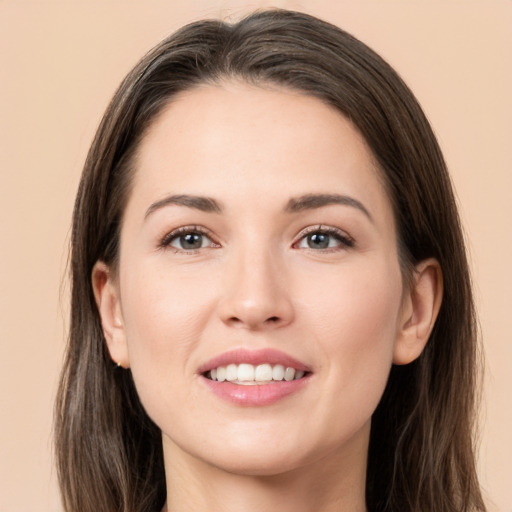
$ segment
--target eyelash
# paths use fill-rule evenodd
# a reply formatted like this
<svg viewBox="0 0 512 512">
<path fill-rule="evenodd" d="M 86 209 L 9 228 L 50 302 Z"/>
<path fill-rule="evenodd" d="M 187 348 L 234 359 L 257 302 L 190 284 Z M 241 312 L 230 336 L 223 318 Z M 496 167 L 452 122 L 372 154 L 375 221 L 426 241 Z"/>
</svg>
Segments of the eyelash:
<svg viewBox="0 0 512 512">
<path fill-rule="evenodd" d="M 330 247 L 318 249 L 308 248 L 303 248 L 315 252 L 335 252 L 340 250 L 353 248 L 355 245 L 355 240 L 344 232 L 336 228 L 330 227 L 322 227 L 322 225 L 308 227 L 300 233 L 297 242 L 294 242 L 293 247 L 295 248 L 307 237 L 311 235 L 326 235 L 335 239 L 341 245 L 334 247 Z M 211 233 L 207 230 L 199 226 L 183 226 L 172 231 L 164 236 L 159 245 L 162 249 L 173 248 L 175 253 L 195 254 L 204 247 L 196 249 L 182 249 L 171 246 L 171 243 L 175 240 L 186 235 L 199 235 L 208 238 L 211 242 L 211 247 L 220 247 L 220 245 L 214 241 Z"/>
</svg>

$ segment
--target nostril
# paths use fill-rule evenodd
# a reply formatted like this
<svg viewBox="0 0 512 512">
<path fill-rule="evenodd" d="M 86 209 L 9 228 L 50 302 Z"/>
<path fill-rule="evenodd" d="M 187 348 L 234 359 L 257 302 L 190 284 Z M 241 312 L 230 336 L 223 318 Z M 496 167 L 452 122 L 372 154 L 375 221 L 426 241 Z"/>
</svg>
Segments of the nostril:
<svg viewBox="0 0 512 512">
<path fill-rule="evenodd" d="M 279 321 L 279 318 L 277 316 L 273 316 L 269 318 L 268 317 L 267 321 L 273 323 L 275 323 Z"/>
</svg>

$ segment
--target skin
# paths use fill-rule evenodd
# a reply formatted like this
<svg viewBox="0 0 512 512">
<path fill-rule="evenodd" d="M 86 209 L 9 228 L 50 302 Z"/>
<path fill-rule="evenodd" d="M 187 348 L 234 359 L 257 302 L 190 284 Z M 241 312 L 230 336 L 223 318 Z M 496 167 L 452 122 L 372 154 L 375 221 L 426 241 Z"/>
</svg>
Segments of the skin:
<svg viewBox="0 0 512 512">
<path fill-rule="evenodd" d="M 366 463 L 371 417 L 383 392 L 392 363 L 405 364 L 418 357 L 427 341 L 443 295 L 438 263 L 430 259 L 418 265 L 410 290 L 404 287 L 397 252 L 397 236 L 391 204 L 366 142 L 346 118 L 319 100 L 293 91 L 228 82 L 195 88 L 174 98 L 150 127 L 138 150 L 134 184 L 123 219 L 118 274 L 99 261 L 93 271 L 93 283 L 108 346 L 113 360 L 131 369 L 143 405 L 162 432 L 170 511 L 220 510 L 249 512 L 259 510 L 365 512 L 364 496 Z M 204 384 L 197 368 L 216 355 L 238 348 L 254 349 L 276 348 L 307 364 L 313 372 L 303 389 L 269 406 L 242 407 L 216 397 Z M 334 204 L 291 212 L 284 210 L 292 197 L 334 193 L 356 199 L 367 211 L 350 204 Z M 177 193 L 211 198 L 222 205 L 222 212 L 205 212 L 188 206 L 158 203 Z M 186 226 L 207 231 L 198 250 L 183 249 L 183 241 L 168 234 Z M 321 228 L 334 229 L 327 249 L 317 248 L 306 235 Z"/>
</svg>

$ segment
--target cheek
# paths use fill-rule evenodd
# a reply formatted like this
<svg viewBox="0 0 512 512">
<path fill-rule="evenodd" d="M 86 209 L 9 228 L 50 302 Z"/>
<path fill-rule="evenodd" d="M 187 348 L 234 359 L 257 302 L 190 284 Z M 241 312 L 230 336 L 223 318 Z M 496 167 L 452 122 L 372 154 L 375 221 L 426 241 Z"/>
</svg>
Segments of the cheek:
<svg viewBox="0 0 512 512">
<path fill-rule="evenodd" d="M 144 405 L 161 399 L 168 400 L 170 387 L 195 373 L 191 357 L 200 341 L 212 309 L 211 287 L 204 283 L 188 279 L 178 273 L 171 273 L 150 265 L 143 265 L 138 268 L 132 265 L 130 274 L 125 276 L 121 283 L 123 301 L 122 306 L 126 340 L 128 347 L 131 369 L 139 394 Z M 162 383 L 165 383 L 165 396 L 160 398 Z"/>
<path fill-rule="evenodd" d="M 301 303 L 304 316 L 308 317 L 308 323 L 316 327 L 319 334 L 322 330 L 333 343 L 332 349 L 346 345 L 353 345 L 354 350 L 376 347 L 381 342 L 392 342 L 396 338 L 398 323 L 398 316 L 402 299 L 402 280 L 398 264 L 394 259 L 390 261 L 375 259 L 344 267 L 334 272 L 330 272 L 323 275 L 316 273 L 315 277 L 305 275 L 302 286 L 303 290 L 300 294 L 304 299 Z"/>
<path fill-rule="evenodd" d="M 197 335 L 201 330 L 211 308 L 214 287 L 203 279 L 183 272 L 173 272 L 164 265 L 153 265 L 150 260 L 147 264 L 131 265 L 131 271 L 122 282 L 123 312 L 128 342 L 133 351 L 141 344 L 146 351 L 168 349 L 172 346 L 179 349 L 197 340 Z"/>
<path fill-rule="evenodd" d="M 355 425 L 369 418 L 377 405 L 384 390 L 392 363 L 394 345 L 397 337 L 399 314 L 402 297 L 402 288 L 400 271 L 397 264 L 379 265 L 377 261 L 374 266 L 356 269 L 331 280 L 328 291 L 314 293 L 317 298 L 314 305 L 310 308 L 309 325 L 315 327 L 311 333 L 315 336 L 316 344 L 323 353 L 322 359 L 325 363 L 326 376 L 329 388 L 333 390 L 325 401 L 326 409 L 348 412 Z"/>
</svg>

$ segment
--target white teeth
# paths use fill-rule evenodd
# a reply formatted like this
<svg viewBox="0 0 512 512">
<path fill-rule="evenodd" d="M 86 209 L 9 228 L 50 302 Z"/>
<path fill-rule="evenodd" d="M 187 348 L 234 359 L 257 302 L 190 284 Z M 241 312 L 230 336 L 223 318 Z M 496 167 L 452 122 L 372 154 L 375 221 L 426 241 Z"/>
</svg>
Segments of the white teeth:
<svg viewBox="0 0 512 512">
<path fill-rule="evenodd" d="M 283 380 L 285 373 L 285 369 L 283 365 L 277 365 L 273 366 L 272 375 L 273 380 Z"/>
<path fill-rule="evenodd" d="M 271 381 L 273 378 L 273 372 L 272 368 L 270 364 L 263 364 L 256 367 L 255 376 L 254 380 L 259 381 Z"/>
<path fill-rule="evenodd" d="M 247 364 L 240 364 L 239 366 L 238 364 L 237 379 L 239 381 L 254 381 L 255 379 L 255 370 L 253 365 Z"/>
<path fill-rule="evenodd" d="M 230 381 L 234 381 L 237 380 L 238 374 L 238 369 L 237 365 L 233 364 L 229 364 L 226 368 L 226 380 Z"/>
<path fill-rule="evenodd" d="M 244 363 L 239 365 L 231 364 L 212 369 L 209 373 L 210 379 L 222 382 L 227 380 L 238 384 L 251 385 L 268 383 L 274 381 L 287 381 L 298 380 L 304 376 L 305 372 L 301 370 L 296 370 L 290 366 L 286 368 L 282 365 L 278 364 L 273 366 L 269 364 L 261 364 L 255 367 L 254 365 Z"/>
<path fill-rule="evenodd" d="M 295 369 L 293 368 L 288 367 L 287 369 L 286 367 L 284 378 L 287 381 L 291 381 L 294 379 L 295 375 Z"/>
<path fill-rule="evenodd" d="M 226 380 L 226 368 L 224 367 L 218 367 L 217 370 L 217 380 L 220 382 L 222 382 Z"/>
</svg>

